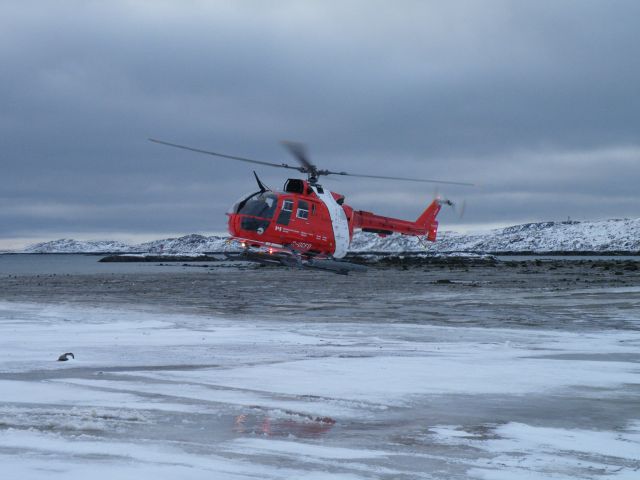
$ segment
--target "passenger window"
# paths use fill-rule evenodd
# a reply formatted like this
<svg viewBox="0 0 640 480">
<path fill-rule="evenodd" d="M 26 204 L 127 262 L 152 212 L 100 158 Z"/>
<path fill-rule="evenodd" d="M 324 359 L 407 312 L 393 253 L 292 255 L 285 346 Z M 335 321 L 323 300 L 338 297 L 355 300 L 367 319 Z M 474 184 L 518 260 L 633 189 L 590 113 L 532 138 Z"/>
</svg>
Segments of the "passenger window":
<svg viewBox="0 0 640 480">
<path fill-rule="evenodd" d="M 284 200 L 282 206 L 282 210 L 285 211 L 291 212 L 293 209 L 293 201 L 291 200 Z"/>
<path fill-rule="evenodd" d="M 296 214 L 297 218 L 306 219 L 308 219 L 309 213 L 309 207 L 307 202 L 305 201 L 300 200 L 298 203 L 298 207 L 297 212 Z"/>
</svg>

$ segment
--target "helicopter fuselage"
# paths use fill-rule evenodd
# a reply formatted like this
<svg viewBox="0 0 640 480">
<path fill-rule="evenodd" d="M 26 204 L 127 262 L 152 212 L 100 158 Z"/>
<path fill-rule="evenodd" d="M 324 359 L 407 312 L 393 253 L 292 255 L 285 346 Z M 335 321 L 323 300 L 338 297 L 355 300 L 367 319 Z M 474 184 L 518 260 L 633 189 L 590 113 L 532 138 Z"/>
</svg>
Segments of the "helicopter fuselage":
<svg viewBox="0 0 640 480">
<path fill-rule="evenodd" d="M 440 209 L 440 201 L 435 199 L 415 222 L 376 215 L 369 212 L 355 210 L 344 203 L 344 196 L 337 193 L 324 190 L 322 186 L 298 179 L 289 179 L 285 184 L 284 192 L 276 192 L 266 189 L 247 195 L 233 205 L 228 214 L 228 227 L 230 236 L 247 247 L 264 247 L 277 250 L 284 249 L 308 256 L 324 256 L 339 259 L 346 255 L 355 229 L 360 229 L 384 236 L 395 232 L 403 234 L 425 236 L 428 240 L 435 241 L 438 223 L 436 217 Z"/>
</svg>

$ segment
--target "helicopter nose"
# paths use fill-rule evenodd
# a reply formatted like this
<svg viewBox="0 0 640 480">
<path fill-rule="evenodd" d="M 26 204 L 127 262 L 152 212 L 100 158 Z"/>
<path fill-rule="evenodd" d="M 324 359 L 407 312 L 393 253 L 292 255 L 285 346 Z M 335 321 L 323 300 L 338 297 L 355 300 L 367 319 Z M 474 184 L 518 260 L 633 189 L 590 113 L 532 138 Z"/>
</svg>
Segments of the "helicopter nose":
<svg viewBox="0 0 640 480">
<path fill-rule="evenodd" d="M 236 214 L 227 214 L 229 218 L 228 221 L 228 229 L 230 236 L 234 236 L 238 235 L 239 231 L 240 216 Z"/>
</svg>

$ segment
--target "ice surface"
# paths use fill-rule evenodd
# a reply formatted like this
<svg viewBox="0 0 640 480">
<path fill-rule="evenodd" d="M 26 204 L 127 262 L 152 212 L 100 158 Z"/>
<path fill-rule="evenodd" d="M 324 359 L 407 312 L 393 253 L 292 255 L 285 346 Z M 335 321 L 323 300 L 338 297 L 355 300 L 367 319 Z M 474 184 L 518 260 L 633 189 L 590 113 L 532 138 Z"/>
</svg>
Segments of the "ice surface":
<svg viewBox="0 0 640 480">
<path fill-rule="evenodd" d="M 148 307 L 138 309 L 0 302 L 0 463 L 7 478 L 175 478 L 284 479 L 447 478 L 530 479 L 636 478 L 640 464 L 640 414 L 637 405 L 640 381 L 640 338 L 634 330 L 574 332 L 537 329 L 465 328 L 411 324 L 324 322 L 307 318 L 279 320 L 249 319 L 242 321 L 205 315 L 165 312 Z M 56 362 L 59 353 L 74 351 L 76 360 Z"/>
<path fill-rule="evenodd" d="M 639 458 L 640 433 L 635 422 L 617 431 L 605 431 L 540 427 L 516 423 L 509 423 L 494 428 L 490 439 L 478 439 L 474 434 L 458 428 L 438 427 L 432 429 L 441 441 L 454 445 L 462 444 L 483 450 L 496 455 L 491 458 L 478 461 L 476 467 L 469 470 L 470 476 L 486 479 L 519 478 L 570 478 L 578 472 L 583 472 L 584 478 L 590 478 L 599 472 L 606 474 L 607 478 L 635 478 Z M 502 467 L 499 472 L 494 469 L 496 465 Z"/>
<path fill-rule="evenodd" d="M 324 358 L 227 369 L 165 374 L 151 373 L 152 378 L 171 379 L 188 378 L 221 386 L 277 392 L 292 395 L 300 394 L 393 405 L 400 405 L 411 401 L 411 395 L 438 394 L 500 394 L 507 393 L 519 395 L 588 385 L 592 388 L 610 388 L 637 380 L 638 366 L 624 362 L 577 361 L 531 358 L 522 358 L 523 351 L 501 346 L 494 347 L 498 352 L 466 346 L 472 351 L 460 351 L 433 357 L 427 349 L 422 356 L 403 357 L 399 356 L 380 356 L 360 358 Z"/>
</svg>

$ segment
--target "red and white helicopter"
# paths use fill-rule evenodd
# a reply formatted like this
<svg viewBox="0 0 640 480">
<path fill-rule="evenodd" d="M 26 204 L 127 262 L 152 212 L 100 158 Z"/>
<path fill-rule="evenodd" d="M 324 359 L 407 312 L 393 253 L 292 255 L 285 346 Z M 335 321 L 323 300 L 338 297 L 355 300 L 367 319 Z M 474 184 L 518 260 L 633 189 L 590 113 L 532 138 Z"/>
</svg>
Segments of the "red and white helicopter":
<svg viewBox="0 0 640 480">
<path fill-rule="evenodd" d="M 232 240 L 239 242 L 244 249 L 239 258 L 251 261 L 293 267 L 322 269 L 344 274 L 356 270 L 365 270 L 362 266 L 340 261 L 347 253 L 354 231 L 358 229 L 384 236 L 394 233 L 418 236 L 432 242 L 436 240 L 438 224 L 437 217 L 442 205 L 453 205 L 452 201 L 435 198 L 415 221 L 411 221 L 382 216 L 367 211 L 355 210 L 344 202 L 345 196 L 326 190 L 318 182 L 319 177 L 331 175 L 472 186 L 470 183 L 410 178 L 356 174 L 319 169 L 310 161 L 302 144 L 290 142 L 282 142 L 299 164 L 273 163 L 199 149 L 155 139 L 148 139 L 155 143 L 214 156 L 261 165 L 296 170 L 308 176 L 306 180 L 291 178 L 285 181 L 283 192 L 274 191 L 266 187 L 253 171 L 260 191 L 245 195 L 231 207 L 228 213 L 228 229 Z"/>
</svg>

